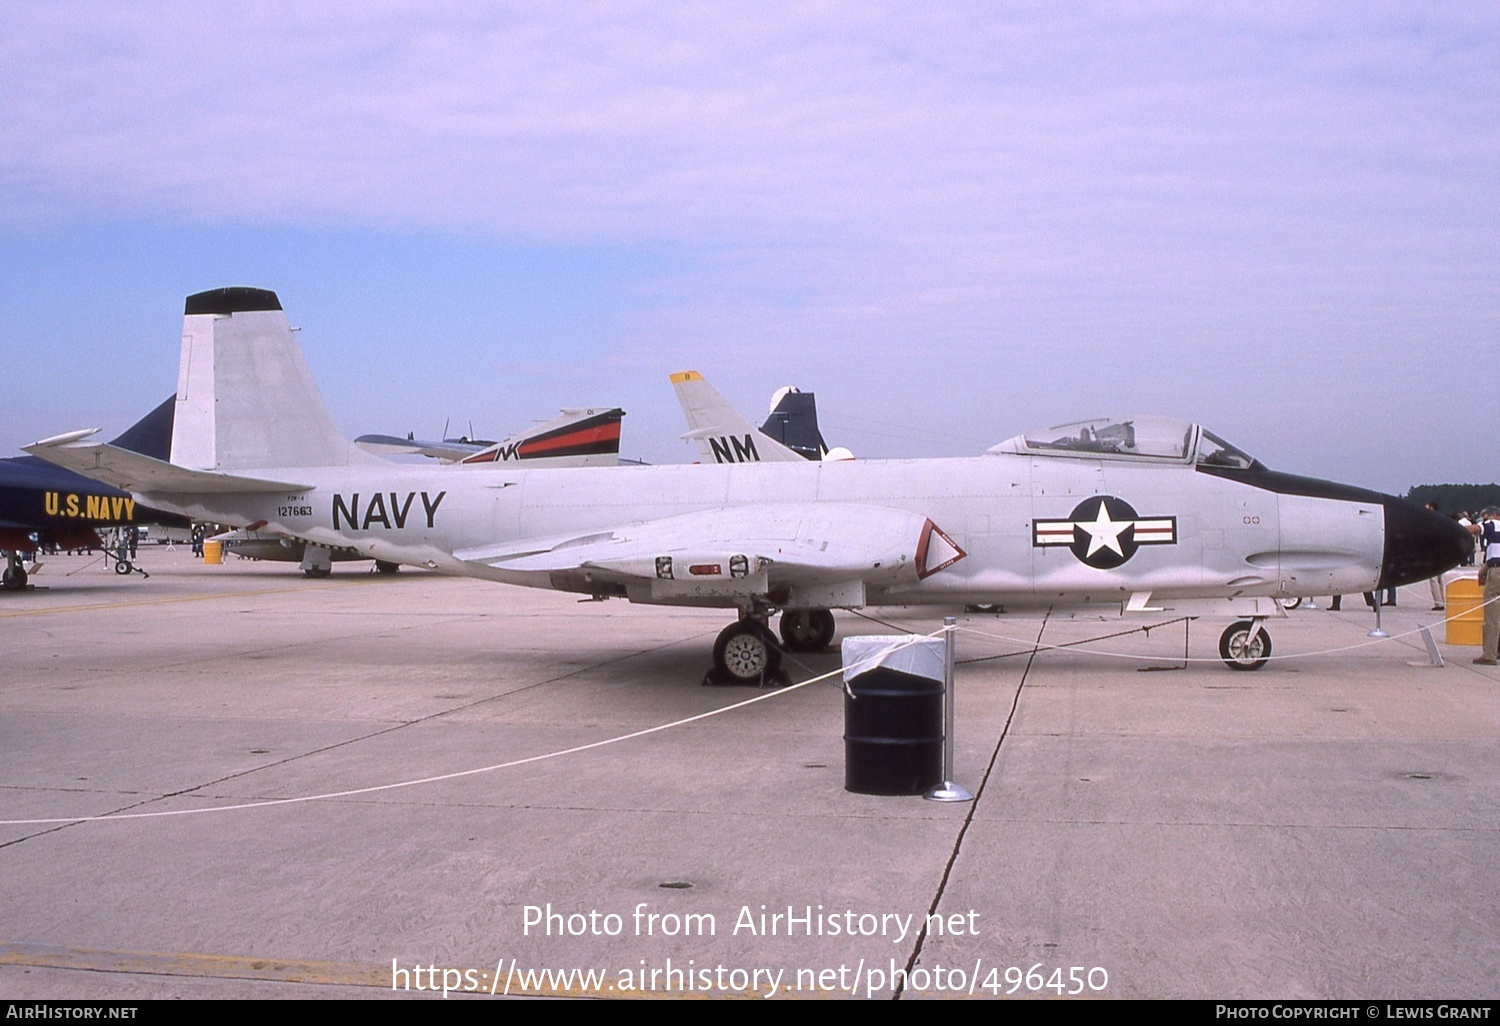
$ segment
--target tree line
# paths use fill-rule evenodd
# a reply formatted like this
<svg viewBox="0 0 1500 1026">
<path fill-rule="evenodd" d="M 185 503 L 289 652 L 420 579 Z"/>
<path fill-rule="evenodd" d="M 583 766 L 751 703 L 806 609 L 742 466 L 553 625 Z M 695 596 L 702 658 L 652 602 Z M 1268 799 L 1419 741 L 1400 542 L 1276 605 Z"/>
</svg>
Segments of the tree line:
<svg viewBox="0 0 1500 1026">
<path fill-rule="evenodd" d="M 1500 506 L 1500 484 L 1425 484 L 1412 487 L 1404 497 L 1419 504 L 1434 502 L 1442 513 L 1451 514 L 1462 511 L 1477 512 L 1489 506 Z"/>
</svg>

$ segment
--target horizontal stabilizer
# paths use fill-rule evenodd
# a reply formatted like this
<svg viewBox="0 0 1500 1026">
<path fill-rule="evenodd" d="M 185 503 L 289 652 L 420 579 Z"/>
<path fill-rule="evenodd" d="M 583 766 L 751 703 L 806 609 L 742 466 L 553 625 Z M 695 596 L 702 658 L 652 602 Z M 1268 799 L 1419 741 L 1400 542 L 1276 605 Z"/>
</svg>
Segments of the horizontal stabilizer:
<svg viewBox="0 0 1500 1026">
<path fill-rule="evenodd" d="M 191 470 L 113 445 L 99 444 L 78 444 L 72 440 L 78 433 L 72 433 L 25 447 L 25 451 L 89 478 L 135 493 L 158 493 L 211 494 L 306 490 L 312 485 L 237 476 L 220 472 Z"/>
</svg>

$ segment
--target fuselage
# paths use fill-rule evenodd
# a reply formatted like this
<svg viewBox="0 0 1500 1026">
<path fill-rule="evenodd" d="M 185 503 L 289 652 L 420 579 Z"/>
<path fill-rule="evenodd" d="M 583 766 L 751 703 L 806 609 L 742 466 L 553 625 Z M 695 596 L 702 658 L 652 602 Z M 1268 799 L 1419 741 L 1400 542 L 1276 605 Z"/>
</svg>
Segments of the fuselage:
<svg viewBox="0 0 1500 1026">
<path fill-rule="evenodd" d="M 454 555 L 483 546 L 619 528 L 703 511 L 798 504 L 878 506 L 927 517 L 963 550 L 963 558 L 919 581 L 912 575 L 869 590 L 868 604 L 1117 602 L 1133 594 L 1186 598 L 1283 597 L 1364 591 L 1429 575 L 1448 566 L 1461 541 L 1404 500 L 1332 483 L 1252 471 L 1208 472 L 1199 467 L 992 454 L 968 458 L 789 464 L 702 465 L 538 470 L 357 464 L 322 468 L 246 470 L 244 475 L 317 482 L 317 487 L 283 494 L 140 495 L 141 500 L 203 519 L 284 534 L 321 545 L 353 547 L 368 557 L 516 584 L 584 591 L 590 587 L 556 574 L 521 572 Z M 1389 551 L 1391 509 L 1400 508 L 1407 535 L 1397 559 Z"/>
</svg>

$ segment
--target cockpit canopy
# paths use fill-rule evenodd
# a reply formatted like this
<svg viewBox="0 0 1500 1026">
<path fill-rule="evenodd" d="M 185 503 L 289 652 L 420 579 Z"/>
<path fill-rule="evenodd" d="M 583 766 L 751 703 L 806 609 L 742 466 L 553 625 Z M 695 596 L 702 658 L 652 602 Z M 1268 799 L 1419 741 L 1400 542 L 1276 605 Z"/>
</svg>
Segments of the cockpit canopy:
<svg viewBox="0 0 1500 1026">
<path fill-rule="evenodd" d="M 1079 421 L 1018 435 L 989 449 L 990 453 L 1028 455 L 1042 457 L 1082 458 L 1189 464 L 1245 469 L 1259 465 L 1255 459 L 1201 426 L 1177 418 L 1147 415 Z"/>
</svg>

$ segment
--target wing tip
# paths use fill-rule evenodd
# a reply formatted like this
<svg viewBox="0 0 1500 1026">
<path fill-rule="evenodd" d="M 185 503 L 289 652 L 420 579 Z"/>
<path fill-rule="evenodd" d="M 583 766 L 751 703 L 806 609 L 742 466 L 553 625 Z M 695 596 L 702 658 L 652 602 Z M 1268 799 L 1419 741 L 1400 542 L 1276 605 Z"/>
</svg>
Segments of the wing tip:
<svg viewBox="0 0 1500 1026">
<path fill-rule="evenodd" d="M 102 429 L 96 428 L 90 428 L 67 432 L 49 437 L 38 441 L 29 446 L 24 447 L 25 451 L 31 452 L 38 449 L 54 448 L 75 443 L 98 433 Z"/>
</svg>

